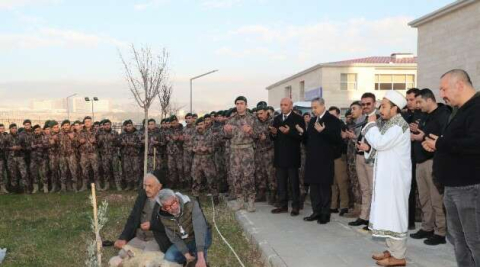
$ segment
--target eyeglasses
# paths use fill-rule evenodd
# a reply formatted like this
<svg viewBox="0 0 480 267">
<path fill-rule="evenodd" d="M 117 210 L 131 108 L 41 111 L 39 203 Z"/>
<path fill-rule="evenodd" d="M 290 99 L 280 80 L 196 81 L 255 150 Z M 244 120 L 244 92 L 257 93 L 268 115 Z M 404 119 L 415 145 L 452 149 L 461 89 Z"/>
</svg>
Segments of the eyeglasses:
<svg viewBox="0 0 480 267">
<path fill-rule="evenodd" d="M 166 205 L 164 204 L 162 205 L 162 209 L 166 210 L 167 211 L 171 210 L 173 206 L 177 204 L 179 202 L 175 199 L 170 205 Z"/>
</svg>

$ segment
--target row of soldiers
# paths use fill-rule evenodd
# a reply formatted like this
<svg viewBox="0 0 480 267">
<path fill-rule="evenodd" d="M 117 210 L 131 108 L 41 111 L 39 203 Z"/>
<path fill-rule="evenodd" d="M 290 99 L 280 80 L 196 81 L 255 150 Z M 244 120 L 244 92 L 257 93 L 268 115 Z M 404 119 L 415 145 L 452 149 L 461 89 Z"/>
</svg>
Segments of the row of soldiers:
<svg viewBox="0 0 480 267">
<path fill-rule="evenodd" d="M 149 172 L 155 169 L 167 168 L 172 187 L 192 189 L 194 195 L 198 196 L 205 182 L 213 196 L 217 199 L 219 191 L 226 192 L 229 188 L 232 196 L 237 195 L 235 186 L 242 187 L 233 178 L 240 172 L 232 170 L 232 147 L 237 146 L 234 136 L 245 137 L 241 130 L 236 135 L 224 130 L 224 126 L 234 119 L 237 113 L 235 108 L 210 113 L 200 118 L 195 114 L 188 113 L 185 117 L 184 127 L 175 116 L 162 120 L 159 128 L 153 118 L 147 121 L 147 131 L 143 129 L 137 130 L 131 120 L 124 121 L 121 134 L 112 129 L 112 124 L 109 120 L 93 123 L 91 117 L 85 117 L 83 121 L 71 122 L 67 120 L 61 122 L 47 121 L 44 126 L 32 125 L 31 120 L 25 120 L 21 129 L 15 124 L 9 124 L 9 133 L 5 131 L 5 126 L 0 124 L 0 193 L 12 191 L 31 193 L 39 192 L 41 184 L 43 192 L 85 191 L 90 180 L 95 182 L 98 189 L 107 190 L 112 186 L 119 190 L 130 190 L 137 187 L 143 175 L 143 170 L 145 147 L 145 134 L 148 133 L 147 167 Z M 259 198 L 264 198 L 268 190 L 274 197 L 275 181 L 273 162 L 273 144 L 268 136 L 268 127 L 273 117 L 274 109 L 262 101 L 252 110 L 248 110 L 248 120 L 255 129 L 255 140 L 251 147 L 255 149 L 255 163 L 249 168 L 257 179 L 252 177 L 253 191 L 259 192 Z"/>
</svg>

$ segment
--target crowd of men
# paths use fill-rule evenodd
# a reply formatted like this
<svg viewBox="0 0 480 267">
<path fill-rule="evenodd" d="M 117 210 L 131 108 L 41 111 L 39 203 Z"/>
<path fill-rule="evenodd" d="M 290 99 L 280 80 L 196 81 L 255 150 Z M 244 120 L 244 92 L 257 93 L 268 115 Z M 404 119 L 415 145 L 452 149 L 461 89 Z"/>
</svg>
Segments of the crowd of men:
<svg viewBox="0 0 480 267">
<path fill-rule="evenodd" d="M 9 126 L 9 134 L 0 124 L 0 174 L 5 174 L 0 181 L 0 193 L 18 192 L 37 193 L 41 183 L 43 192 L 84 191 L 91 179 L 101 191 L 113 187 L 119 190 L 131 190 L 141 185 L 146 148 L 148 172 L 164 168 L 168 170 L 167 180 L 170 188 L 191 189 L 193 197 L 198 197 L 203 190 L 212 195 L 217 204 L 219 193 L 226 193 L 234 201 L 233 209 L 255 212 L 255 201 L 266 201 L 274 207 L 272 214 L 286 213 L 291 200 L 291 216 L 298 216 L 308 192 L 311 198 L 313 212 L 304 221 L 316 221 L 320 224 L 329 223 L 331 213 L 357 218 L 349 226 L 363 226 L 379 236 L 387 237 L 388 250 L 372 257 L 382 266 L 402 266 L 406 264 L 405 258 L 407 231 L 415 228 L 415 218 L 417 193 L 423 226 L 410 238 L 423 239 L 426 245 L 445 244 L 447 231 L 454 247 L 459 266 L 480 266 L 479 209 L 480 96 L 475 91 L 467 73 L 462 70 L 451 70 L 441 77 L 440 95 L 447 104 L 438 103 L 431 89 L 409 89 L 405 96 L 393 91 L 387 93 L 379 106 L 374 93 L 364 93 L 359 101 L 353 101 L 342 122 L 340 111 L 337 107 L 326 108 L 325 100 L 320 98 L 312 100 L 312 112 L 303 113 L 293 108 L 290 98 L 281 99 L 279 113 L 262 101 L 249 110 L 246 97 L 240 96 L 234 100 L 235 107 L 228 110 L 209 113 L 199 118 L 196 114 L 187 113 L 184 127 L 175 116 L 162 120 L 158 127 L 154 118 L 146 121 L 149 145 L 145 146 L 145 129 L 136 129 L 131 120 L 124 121 L 121 133 L 113 131 L 109 119 L 94 124 L 89 116 L 73 123 L 49 121 L 42 127 L 25 120 L 21 132 L 14 123 Z"/>
</svg>

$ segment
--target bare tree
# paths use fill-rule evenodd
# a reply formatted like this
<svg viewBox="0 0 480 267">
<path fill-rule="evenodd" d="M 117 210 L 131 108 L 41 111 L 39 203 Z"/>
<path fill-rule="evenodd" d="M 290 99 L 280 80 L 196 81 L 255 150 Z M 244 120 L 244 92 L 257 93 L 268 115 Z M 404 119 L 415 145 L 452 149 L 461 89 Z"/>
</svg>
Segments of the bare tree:
<svg viewBox="0 0 480 267">
<path fill-rule="evenodd" d="M 174 102 L 172 103 L 171 103 L 169 107 L 168 112 L 171 115 L 175 115 L 179 113 L 179 111 L 185 107 L 185 105 L 179 105 L 178 103 Z"/>
<path fill-rule="evenodd" d="M 144 163 L 144 176 L 147 172 L 148 154 L 148 111 L 155 99 L 160 93 L 161 89 L 168 83 L 168 72 L 167 67 L 168 57 L 168 53 L 165 48 L 160 55 L 155 55 L 148 46 L 141 47 L 139 51 L 132 43 L 131 47 L 132 59 L 127 62 L 119 51 L 120 57 L 125 69 L 125 77 L 128 83 L 129 88 L 138 106 L 143 109 L 145 121 L 144 126 L 144 140 L 145 144 Z"/>
<path fill-rule="evenodd" d="M 161 110 L 162 118 L 166 118 L 168 115 L 170 108 L 170 103 L 173 90 L 172 86 L 164 84 L 162 87 L 158 96 L 159 98 L 160 106 Z"/>
</svg>

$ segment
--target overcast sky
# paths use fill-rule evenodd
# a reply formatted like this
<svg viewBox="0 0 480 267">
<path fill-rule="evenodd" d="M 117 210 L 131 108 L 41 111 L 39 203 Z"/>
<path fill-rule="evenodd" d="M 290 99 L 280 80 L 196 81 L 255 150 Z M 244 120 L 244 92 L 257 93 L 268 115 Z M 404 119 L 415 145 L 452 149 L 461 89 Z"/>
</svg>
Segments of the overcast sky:
<svg viewBox="0 0 480 267">
<path fill-rule="evenodd" d="M 370 56 L 385 56 L 395 52 L 411 52 L 416 54 L 416 31 L 406 24 L 453 1 L 451 0 L 360 1 L 280 0 L 149 0 L 143 1 L 85 0 L 79 1 L 57 0 L 0 0 L 0 106 L 25 105 L 32 99 L 60 98 L 75 93 L 80 95 L 111 99 L 118 103 L 133 107 L 134 103 L 123 79 L 123 72 L 118 52 L 127 53 L 129 44 L 148 45 L 158 52 L 164 47 L 170 52 L 170 69 L 175 101 L 182 105 L 188 104 L 190 77 L 215 69 L 220 71 L 194 81 L 194 106 L 198 109 L 222 109 L 232 105 L 233 99 L 240 94 L 245 95 L 253 104 L 268 97 L 265 87 L 281 79 L 318 63 Z"/>
</svg>

